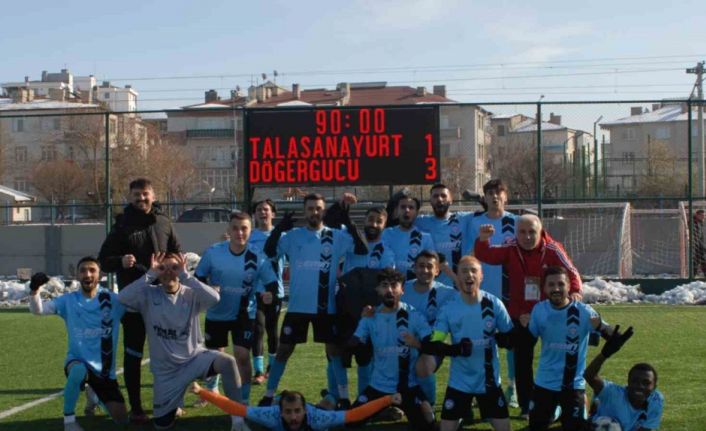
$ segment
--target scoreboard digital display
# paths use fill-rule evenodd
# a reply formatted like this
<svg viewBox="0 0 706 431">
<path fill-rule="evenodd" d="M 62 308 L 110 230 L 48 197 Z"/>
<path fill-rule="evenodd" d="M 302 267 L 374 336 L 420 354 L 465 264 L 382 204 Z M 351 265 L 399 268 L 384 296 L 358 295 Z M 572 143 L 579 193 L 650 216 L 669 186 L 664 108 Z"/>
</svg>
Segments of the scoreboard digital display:
<svg viewBox="0 0 706 431">
<path fill-rule="evenodd" d="M 245 150 L 247 178 L 251 186 L 275 186 L 320 185 L 324 186 L 353 185 L 428 184 L 440 181 L 440 160 L 438 106 L 408 107 L 346 107 L 286 109 L 249 109 L 245 115 Z"/>
</svg>

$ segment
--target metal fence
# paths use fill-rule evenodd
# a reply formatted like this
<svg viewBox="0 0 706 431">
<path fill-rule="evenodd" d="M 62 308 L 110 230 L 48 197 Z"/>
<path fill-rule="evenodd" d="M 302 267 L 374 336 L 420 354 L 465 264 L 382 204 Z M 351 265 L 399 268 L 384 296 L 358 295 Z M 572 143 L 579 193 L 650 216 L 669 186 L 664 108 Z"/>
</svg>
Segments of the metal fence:
<svg viewBox="0 0 706 431">
<path fill-rule="evenodd" d="M 694 246 L 692 223 L 697 201 L 705 201 L 703 126 L 698 120 L 704 108 L 703 100 L 639 100 L 445 104 L 440 107 L 440 143 L 442 179 L 459 196 L 464 189 L 480 192 L 483 183 L 492 177 L 501 177 L 509 184 L 511 204 L 541 213 L 549 230 L 565 242 L 577 246 L 570 252 L 584 274 L 625 276 L 646 275 L 693 276 L 698 266 L 693 264 Z M 269 197 L 293 206 L 305 191 L 318 191 L 333 198 L 348 190 L 366 202 L 383 202 L 398 186 L 358 186 L 249 189 L 245 187 L 243 149 L 248 135 L 242 124 L 246 108 L 187 109 L 140 112 L 109 112 L 97 107 L 63 104 L 61 108 L 0 110 L 0 187 L 0 224 L 60 224 L 105 223 L 107 231 L 115 214 L 129 201 L 127 186 L 130 179 L 144 175 L 153 179 L 163 210 L 174 220 L 191 217 L 216 222 L 232 208 L 247 208 L 250 200 Z M 429 186 L 408 185 L 425 201 Z"/>
</svg>

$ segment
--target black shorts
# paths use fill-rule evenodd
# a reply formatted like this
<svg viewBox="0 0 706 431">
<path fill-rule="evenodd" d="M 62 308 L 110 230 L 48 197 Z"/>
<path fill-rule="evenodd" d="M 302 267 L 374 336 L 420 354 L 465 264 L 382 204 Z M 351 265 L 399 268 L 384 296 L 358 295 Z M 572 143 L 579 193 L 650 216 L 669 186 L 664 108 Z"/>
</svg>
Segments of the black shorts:
<svg viewBox="0 0 706 431">
<path fill-rule="evenodd" d="M 373 349 L 372 344 L 369 339 L 365 344 L 360 345 L 354 348 L 344 348 L 341 354 L 341 360 L 344 368 L 352 368 L 352 360 L 355 356 L 357 366 L 367 366 L 372 362 L 373 354 Z"/>
<path fill-rule="evenodd" d="M 561 413 L 560 420 L 564 429 L 581 429 L 586 424 L 585 413 L 585 390 L 577 389 L 554 391 L 535 385 L 533 391 L 529 413 L 530 427 L 533 429 L 546 429 L 553 419 L 557 405 L 561 406 Z"/>
<path fill-rule="evenodd" d="M 399 392 L 402 398 L 402 404 L 399 406 L 403 411 L 407 417 L 411 429 L 420 430 L 430 429 L 430 424 L 426 423 L 420 405 L 427 400 L 420 386 L 415 386 Z M 384 396 L 393 394 L 379 391 L 371 386 L 369 386 L 364 389 L 363 393 L 359 395 L 353 406 L 356 407 Z"/>
<path fill-rule="evenodd" d="M 233 345 L 245 348 L 249 350 L 252 346 L 254 337 L 255 320 L 247 318 L 249 316 L 239 316 L 238 320 L 226 321 L 218 321 L 205 319 L 205 346 L 210 349 L 224 348 L 228 346 L 228 334 L 231 333 Z"/>
<path fill-rule="evenodd" d="M 323 343 L 336 343 L 336 334 L 334 322 L 334 315 L 330 314 L 318 314 L 296 313 L 287 312 L 284 317 L 281 330 L 280 341 L 281 344 L 296 344 L 305 343 L 307 339 L 309 323 L 313 325 L 314 342 Z"/>
<path fill-rule="evenodd" d="M 509 417 L 508 407 L 503 393 L 499 386 L 482 394 L 468 393 L 457 390 L 451 387 L 447 387 L 444 399 L 441 416 L 442 420 L 458 420 L 468 417 L 472 407 L 473 398 L 476 398 L 482 419 L 504 419 Z"/>
<path fill-rule="evenodd" d="M 64 368 L 65 376 L 68 376 L 69 366 L 73 363 L 83 363 L 87 371 L 87 374 L 85 379 L 81 386 L 82 391 L 86 384 L 90 385 L 96 395 L 103 404 L 107 404 L 109 402 L 125 403 L 124 397 L 120 391 L 118 383 L 116 379 L 106 378 L 95 373 L 92 368 L 81 361 L 70 361 Z"/>
</svg>

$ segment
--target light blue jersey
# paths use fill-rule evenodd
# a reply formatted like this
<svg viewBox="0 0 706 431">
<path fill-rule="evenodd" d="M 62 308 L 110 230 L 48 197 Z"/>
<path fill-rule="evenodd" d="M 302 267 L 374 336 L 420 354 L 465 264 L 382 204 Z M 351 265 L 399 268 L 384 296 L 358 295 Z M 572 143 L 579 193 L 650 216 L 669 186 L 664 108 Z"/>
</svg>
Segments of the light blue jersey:
<svg viewBox="0 0 706 431">
<path fill-rule="evenodd" d="M 370 386 L 381 392 L 389 394 L 397 392 L 401 389 L 397 386 L 411 388 L 418 385 L 415 368 L 415 364 L 419 354 L 417 350 L 406 345 L 401 337 L 405 333 L 411 333 L 420 341 L 431 334 L 431 330 L 423 316 L 409 305 L 401 302 L 397 311 L 388 313 L 382 311 L 383 305 L 377 307 L 373 316 L 362 318 L 354 334 L 360 341 L 365 342 L 370 339 L 373 346 L 373 371 L 370 382 Z M 409 370 L 406 372 L 400 372 L 405 366 Z"/>
<path fill-rule="evenodd" d="M 490 239 L 490 245 L 498 245 L 506 243 L 515 238 L 516 218 L 514 214 L 508 212 L 504 212 L 501 218 L 489 218 L 486 212 L 476 212 L 466 219 L 466 234 L 465 234 L 462 248 L 463 254 L 473 254 L 473 250 L 475 241 L 479 235 L 479 229 L 481 225 L 490 224 L 495 228 L 495 232 Z M 502 265 L 490 265 L 482 262 L 483 280 L 481 284 L 481 289 L 507 301 L 507 292 L 503 292 L 503 272 Z"/>
<path fill-rule="evenodd" d="M 264 244 L 269 237 L 272 231 L 264 231 L 257 229 L 253 229 L 249 239 L 249 244 L 252 246 L 264 255 Z M 271 260 L 277 279 L 278 286 L 277 297 L 282 299 L 284 296 L 283 272 L 285 264 L 285 260 L 284 256 L 281 256 L 277 259 Z"/>
<path fill-rule="evenodd" d="M 87 298 L 79 291 L 68 293 L 51 300 L 56 313 L 65 320 L 68 338 L 68 350 L 65 364 L 71 361 L 78 360 L 89 366 L 98 375 L 104 374 L 115 380 L 115 369 L 117 346 L 121 318 L 125 312 L 125 307 L 119 302 L 116 294 L 105 289 L 99 289 L 96 295 L 91 299 Z M 102 354 L 102 347 L 106 354 Z"/>
<path fill-rule="evenodd" d="M 404 285 L 404 292 L 401 298 L 401 301 L 410 305 L 425 317 L 430 327 L 433 327 L 439 311 L 446 303 L 459 299 L 459 295 L 457 291 L 451 287 L 437 281 L 433 281 L 431 290 L 419 294 L 414 288 L 416 279 L 407 281 Z"/>
<path fill-rule="evenodd" d="M 593 329 L 590 318 L 599 316 L 589 305 L 575 301 L 560 309 L 554 308 L 548 300 L 543 300 L 535 305 L 532 311 L 528 330 L 536 337 L 541 338 L 541 352 L 539 362 L 535 376 L 535 384 L 546 389 L 554 391 L 580 389 L 585 389 L 585 382 L 583 375 L 585 368 L 589 335 Z"/>
<path fill-rule="evenodd" d="M 260 252 L 255 247 L 248 245 L 243 252 L 237 255 L 231 251 L 229 241 L 224 241 L 213 245 L 204 253 L 195 271 L 195 276 L 208 278 L 210 286 L 220 286 L 220 301 L 206 312 L 206 319 L 217 321 L 229 321 L 236 320 L 241 313 L 247 313 L 248 318 L 254 319 L 256 311 L 256 291 L 264 291 L 264 285 L 278 281 L 270 261 Z"/>
<path fill-rule="evenodd" d="M 335 313 L 335 288 L 337 277 L 337 267 L 342 257 L 354 251 L 354 243 L 351 235 L 338 229 L 324 227 L 317 232 L 304 227 L 293 229 L 279 239 L 277 250 L 278 256 L 287 254 L 290 264 L 290 282 L 288 312 L 316 314 L 321 310 L 329 314 Z"/>
<path fill-rule="evenodd" d="M 449 212 L 445 218 L 439 218 L 434 215 L 420 215 L 415 220 L 415 226 L 431 235 L 437 253 L 444 255 L 447 263 L 455 274 L 458 262 L 462 255 L 462 249 L 463 239 L 467 234 L 468 218 L 472 217 L 472 213 L 464 212 Z M 453 281 L 446 274 L 441 273 L 438 278 L 439 281 L 448 285 L 453 286 Z"/>
<path fill-rule="evenodd" d="M 382 236 L 382 241 L 390 247 L 394 255 L 396 269 L 406 276 L 407 281 L 416 277 L 413 271 L 413 267 L 416 256 L 423 250 L 429 250 L 434 251 L 435 247 L 432 239 L 430 235 L 415 227 L 407 231 L 403 231 L 400 226 L 393 227 L 384 229 Z"/>
<path fill-rule="evenodd" d="M 654 390 L 648 398 L 644 409 L 635 409 L 629 401 L 626 387 L 619 385 L 604 379 L 604 387 L 596 397 L 598 401 L 598 407 L 594 416 L 607 416 L 619 421 L 623 431 L 636 431 L 642 428 L 654 430 L 660 429 L 659 428 L 663 411 L 664 399 L 662 394 L 658 390 Z"/>
<path fill-rule="evenodd" d="M 302 429 L 321 430 L 327 430 L 332 427 L 342 426 L 345 422 L 345 411 L 329 411 L 320 409 L 315 407 L 310 404 L 306 404 L 306 425 L 302 424 Z M 281 418 L 280 406 L 276 405 L 266 407 L 247 407 L 246 414 L 246 419 L 250 420 L 273 431 L 285 431 L 286 429 Z"/>
<path fill-rule="evenodd" d="M 448 385 L 455 389 L 466 393 L 483 394 L 486 390 L 500 385 L 500 379 L 497 347 L 495 337 L 496 332 L 506 333 L 512 330 L 513 326 L 510 318 L 502 302 L 496 297 L 486 292 L 481 291 L 479 303 L 471 304 L 466 303 L 461 298 L 442 307 L 434 328 L 435 333 L 450 334 L 452 344 L 460 343 L 462 338 L 469 338 L 472 343 L 472 354 L 468 357 L 452 357 Z"/>
<path fill-rule="evenodd" d="M 358 268 L 382 269 L 388 267 L 395 267 L 394 255 L 390 247 L 386 246 L 384 242 L 382 240 L 375 242 L 368 242 L 368 255 L 358 255 L 351 252 L 347 253 L 344 260 L 343 273 L 347 273 L 353 269 Z"/>
</svg>

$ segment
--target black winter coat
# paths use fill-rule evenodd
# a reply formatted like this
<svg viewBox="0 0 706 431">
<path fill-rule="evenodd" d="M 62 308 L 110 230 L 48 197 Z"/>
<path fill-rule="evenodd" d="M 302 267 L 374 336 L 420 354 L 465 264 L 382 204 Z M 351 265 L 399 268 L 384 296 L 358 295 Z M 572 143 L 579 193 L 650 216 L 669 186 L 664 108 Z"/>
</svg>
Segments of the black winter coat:
<svg viewBox="0 0 706 431">
<path fill-rule="evenodd" d="M 131 205 L 127 205 L 122 214 L 117 215 L 115 223 L 101 247 L 98 258 L 103 272 L 113 272 L 117 274 L 118 289 L 121 289 L 140 277 L 149 269 L 152 254 L 156 252 L 180 252 L 180 245 L 175 232 L 169 218 L 160 211 L 158 207 L 153 206 L 152 210 L 146 214 Z M 137 262 L 135 266 L 126 269 L 122 267 L 122 256 L 131 254 L 135 256 Z"/>
</svg>

